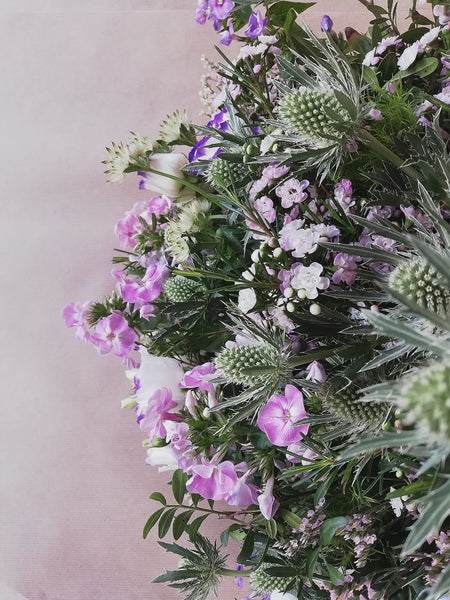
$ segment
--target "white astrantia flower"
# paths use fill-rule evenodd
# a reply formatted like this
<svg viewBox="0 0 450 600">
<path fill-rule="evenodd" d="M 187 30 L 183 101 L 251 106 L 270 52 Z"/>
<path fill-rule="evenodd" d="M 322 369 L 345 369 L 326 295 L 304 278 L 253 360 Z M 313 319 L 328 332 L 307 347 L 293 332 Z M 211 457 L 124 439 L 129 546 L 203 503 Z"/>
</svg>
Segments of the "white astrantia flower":
<svg viewBox="0 0 450 600">
<path fill-rule="evenodd" d="M 244 288 L 239 291 L 238 298 L 238 308 L 246 315 L 255 305 L 257 300 L 255 292 L 253 288 Z"/>
<path fill-rule="evenodd" d="M 172 115 L 168 115 L 161 125 L 160 130 L 160 136 L 163 141 L 167 143 L 174 142 L 180 138 L 181 132 L 181 126 L 189 127 L 191 120 L 186 111 L 184 110 L 176 110 Z"/>
<path fill-rule="evenodd" d="M 164 238 L 165 244 L 169 253 L 177 263 L 182 263 L 189 258 L 189 246 L 184 236 L 180 224 L 176 219 L 168 222 L 167 226 L 164 232 Z"/>
<path fill-rule="evenodd" d="M 106 148 L 109 154 L 109 159 L 102 162 L 108 167 L 105 172 L 108 176 L 108 182 L 115 183 L 121 183 L 125 177 L 124 171 L 130 166 L 134 165 L 140 161 L 146 160 L 147 154 L 152 151 L 153 145 L 148 137 L 143 137 L 136 133 L 131 132 L 133 138 L 126 144 L 120 142 L 118 143 L 112 142 L 111 148 Z"/>
</svg>

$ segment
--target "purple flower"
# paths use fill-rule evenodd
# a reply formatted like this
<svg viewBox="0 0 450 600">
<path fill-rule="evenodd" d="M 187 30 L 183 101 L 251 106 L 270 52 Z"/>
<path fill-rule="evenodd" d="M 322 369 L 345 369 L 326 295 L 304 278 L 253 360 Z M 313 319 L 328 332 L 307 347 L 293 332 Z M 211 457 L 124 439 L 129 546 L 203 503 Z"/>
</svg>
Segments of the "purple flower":
<svg viewBox="0 0 450 600">
<path fill-rule="evenodd" d="M 234 33 L 234 29 L 232 20 L 231 19 L 227 22 L 228 28 L 221 32 L 219 39 L 220 43 L 224 45 L 229 46 L 230 45 L 233 38 Z"/>
<path fill-rule="evenodd" d="M 295 178 L 290 178 L 280 186 L 276 188 L 276 194 L 281 200 L 281 205 L 285 208 L 291 208 L 294 203 L 300 203 L 307 199 L 308 195 L 305 191 L 309 184 L 308 180 L 299 181 Z"/>
<path fill-rule="evenodd" d="M 334 265 L 338 267 L 337 271 L 333 274 L 332 279 L 333 283 L 338 284 L 344 282 L 348 285 L 352 285 L 356 279 L 357 263 L 358 257 L 351 256 L 344 253 L 337 253 L 334 259 Z"/>
<path fill-rule="evenodd" d="M 106 354 L 113 350 L 116 355 L 122 357 L 126 357 L 131 350 L 136 339 L 136 333 L 129 327 L 125 318 L 117 312 L 113 312 L 110 316 L 102 318 L 97 324 L 95 332 L 90 339 L 96 346 L 100 354 Z"/>
<path fill-rule="evenodd" d="M 233 8 L 234 8 L 235 4 L 232 0 L 209 0 L 210 17 L 221 21 L 229 17 Z"/>
<path fill-rule="evenodd" d="M 264 196 L 254 201 L 254 206 L 260 216 L 268 223 L 273 223 L 276 218 L 276 211 L 273 205 L 273 201 L 267 196 Z"/>
<path fill-rule="evenodd" d="M 264 492 L 258 496 L 257 500 L 262 514 L 267 520 L 271 519 L 279 507 L 280 505 L 279 501 L 274 498 L 273 494 L 274 480 L 273 474 L 267 481 L 265 485 Z"/>
<path fill-rule="evenodd" d="M 325 32 L 331 31 L 333 26 L 333 22 L 329 16 L 328 15 L 324 15 L 321 20 L 321 30 Z"/>
<path fill-rule="evenodd" d="M 93 301 L 88 301 L 84 303 L 73 302 L 69 303 L 64 307 L 62 312 L 65 325 L 70 328 L 76 327 L 76 337 L 81 340 L 88 341 L 90 340 L 90 333 L 88 329 L 87 317 L 88 310 Z"/>
<path fill-rule="evenodd" d="M 204 25 L 206 21 L 207 17 L 207 12 L 209 7 L 208 4 L 208 0 L 198 0 L 198 4 L 195 13 L 194 17 L 197 23 Z"/>
<path fill-rule="evenodd" d="M 150 264 L 146 271 L 145 275 L 141 278 L 137 277 L 129 277 L 124 279 L 119 285 L 122 297 L 127 302 L 133 303 L 140 307 L 147 303 L 151 302 L 158 298 L 161 293 L 163 284 L 169 273 L 166 262 L 162 260 Z"/>
<path fill-rule="evenodd" d="M 197 388 L 208 393 L 210 407 L 214 406 L 217 402 L 216 401 L 215 390 L 214 385 L 209 381 L 216 376 L 213 363 L 207 362 L 194 368 L 186 373 L 179 385 L 180 388 L 189 388 L 187 389 Z"/>
<path fill-rule="evenodd" d="M 223 496 L 225 501 L 232 506 L 234 506 L 246 508 L 252 504 L 257 504 L 258 500 L 257 495 L 258 488 L 254 484 L 250 484 L 247 482 L 250 472 L 248 472 L 243 474 L 240 478 L 238 478 L 232 491 Z"/>
<path fill-rule="evenodd" d="M 224 131 L 229 131 L 229 123 L 228 125 L 229 115 L 225 106 L 222 110 L 215 114 L 211 120 L 207 124 L 208 126 L 218 128 Z"/>
<path fill-rule="evenodd" d="M 272 444 L 280 446 L 287 446 L 292 443 L 300 441 L 309 428 L 309 424 L 299 426 L 293 425 L 298 421 L 307 416 L 304 406 L 302 393 L 292 385 L 288 384 L 285 389 L 285 395 L 274 395 L 270 397 L 267 403 L 261 412 L 257 422 L 259 428 L 265 432 Z"/>
<path fill-rule="evenodd" d="M 262 34 L 265 28 L 268 21 L 268 17 L 264 17 L 258 10 L 256 13 L 252 13 L 249 19 L 247 28 L 244 33 L 250 38 L 255 39 Z"/>
</svg>

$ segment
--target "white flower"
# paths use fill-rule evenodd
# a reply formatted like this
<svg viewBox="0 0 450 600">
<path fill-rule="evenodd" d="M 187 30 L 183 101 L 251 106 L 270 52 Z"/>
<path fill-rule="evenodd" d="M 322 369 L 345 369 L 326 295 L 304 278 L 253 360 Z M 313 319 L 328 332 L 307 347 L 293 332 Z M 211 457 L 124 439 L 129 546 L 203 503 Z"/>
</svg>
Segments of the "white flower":
<svg viewBox="0 0 450 600">
<path fill-rule="evenodd" d="M 270 596 L 270 600 L 297 600 L 297 596 L 287 592 L 275 591 L 273 592 L 272 592 Z"/>
<path fill-rule="evenodd" d="M 375 57 L 376 52 L 376 48 L 374 48 L 367 53 L 362 63 L 365 66 L 369 67 L 374 65 L 380 60 Z"/>
<path fill-rule="evenodd" d="M 144 408 L 147 404 L 149 399 L 153 393 L 163 387 L 168 388 L 172 393 L 173 400 L 177 402 L 180 408 L 184 405 L 184 393 L 179 389 L 178 385 L 184 376 L 184 371 L 180 364 L 175 359 L 167 357 L 160 357 L 150 354 L 144 349 L 141 352 L 141 363 L 136 375 L 139 382 L 139 389 L 135 392 L 140 408 Z"/>
<path fill-rule="evenodd" d="M 168 251 L 173 258 L 178 263 L 182 263 L 189 258 L 189 246 L 186 240 L 183 236 L 183 232 L 180 223 L 177 221 L 173 220 L 168 223 L 164 233 L 164 240 Z"/>
<path fill-rule="evenodd" d="M 435 40 L 438 36 L 441 30 L 441 27 L 437 26 L 438 27 L 433 28 L 421 37 L 418 42 L 421 47 L 426 46 Z"/>
<path fill-rule="evenodd" d="M 253 288 L 244 288 L 239 291 L 238 298 L 238 308 L 245 314 L 249 312 L 255 305 L 257 300 L 255 292 Z"/>
<path fill-rule="evenodd" d="M 416 58 L 419 51 L 419 42 L 415 42 L 415 43 L 408 47 L 404 51 L 398 60 L 398 67 L 400 71 L 406 70 L 413 64 Z"/>
<path fill-rule="evenodd" d="M 178 463 L 176 455 L 172 449 L 170 445 L 162 447 L 152 447 L 147 449 L 147 457 L 145 461 L 147 465 L 155 466 L 159 467 L 158 471 L 160 472 L 168 470 L 173 470 L 178 467 Z"/>
<path fill-rule="evenodd" d="M 323 270 L 323 266 L 318 263 L 314 262 L 308 267 L 302 265 L 298 265 L 292 269 L 293 275 L 291 282 L 292 287 L 297 290 L 304 289 L 306 293 L 306 297 L 309 299 L 315 299 L 318 295 L 318 290 L 324 290 L 328 288 L 330 284 L 330 280 L 328 278 L 320 276 Z"/>
<path fill-rule="evenodd" d="M 110 156 L 109 159 L 102 162 L 109 168 L 104 172 L 108 174 L 108 181 L 112 183 L 120 183 L 124 180 L 125 176 L 124 172 L 129 166 L 146 159 L 147 153 L 152 150 L 152 143 L 148 137 L 143 137 L 131 131 L 133 137 L 128 144 L 111 142 L 111 148 L 106 148 Z"/>
<path fill-rule="evenodd" d="M 182 153 L 154 153 L 149 158 L 151 169 L 179 178 L 183 178 L 182 167 L 188 162 Z M 141 187 L 154 193 L 168 196 L 172 198 L 178 197 L 184 185 L 182 182 L 176 181 L 165 176 L 146 172 L 142 181 Z"/>
<path fill-rule="evenodd" d="M 174 142 L 179 139 L 181 126 L 189 127 L 191 120 L 185 110 L 180 111 L 176 110 L 172 115 L 168 115 L 161 125 L 160 131 L 160 135 L 161 139 L 167 143 Z"/>
</svg>

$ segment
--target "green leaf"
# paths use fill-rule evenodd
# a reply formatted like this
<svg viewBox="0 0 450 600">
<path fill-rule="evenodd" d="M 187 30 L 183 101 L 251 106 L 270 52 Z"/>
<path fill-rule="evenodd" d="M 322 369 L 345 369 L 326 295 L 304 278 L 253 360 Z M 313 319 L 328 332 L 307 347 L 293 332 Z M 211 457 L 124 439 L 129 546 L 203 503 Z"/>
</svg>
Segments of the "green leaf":
<svg viewBox="0 0 450 600">
<path fill-rule="evenodd" d="M 197 576 L 197 571 L 190 569 L 180 569 L 173 571 L 168 571 L 152 580 L 152 583 L 166 583 L 179 580 L 184 580 L 191 579 Z"/>
<path fill-rule="evenodd" d="M 165 510 L 164 506 L 156 511 L 150 516 L 145 525 L 143 531 L 143 537 L 145 540 L 147 536 L 150 531 L 157 522 L 164 511 Z"/>
<path fill-rule="evenodd" d="M 450 590 L 450 564 L 446 568 L 439 578 L 427 596 L 428 600 L 436 600 L 446 593 Z"/>
<path fill-rule="evenodd" d="M 439 60 L 434 57 L 426 57 L 416 62 L 407 69 L 402 71 L 398 71 L 392 78 L 393 82 L 411 75 L 418 75 L 421 77 L 426 77 L 432 73 L 438 68 L 439 64 Z"/>
<path fill-rule="evenodd" d="M 350 117 L 353 121 L 357 119 L 357 109 L 354 104 L 348 96 L 337 89 L 333 91 L 336 98 L 341 105 L 347 112 Z"/>
<path fill-rule="evenodd" d="M 240 529 L 240 524 L 239 526 L 236 522 L 229 527 L 223 531 L 220 535 L 221 544 L 224 546 L 227 546 L 229 539 L 231 533 L 236 530 Z M 242 538 L 238 541 L 242 541 L 243 538 Z"/>
<path fill-rule="evenodd" d="M 326 566 L 330 577 L 331 582 L 334 586 L 338 586 L 337 585 L 338 580 L 344 581 L 344 576 L 337 568 L 332 565 L 326 562 Z"/>
<path fill-rule="evenodd" d="M 360 370 L 360 372 L 364 372 L 378 367 L 399 357 L 412 350 L 413 346 L 401 342 L 392 348 L 382 351 L 376 356 L 371 360 L 364 365 Z"/>
<path fill-rule="evenodd" d="M 265 521 L 266 529 L 268 535 L 271 539 L 275 539 L 276 538 L 277 530 L 277 526 L 276 522 L 273 518 Z"/>
<path fill-rule="evenodd" d="M 177 469 L 174 473 L 172 479 L 172 490 L 175 500 L 180 504 L 182 504 L 184 496 L 186 492 L 186 483 L 189 476 L 180 469 Z"/>
<path fill-rule="evenodd" d="M 245 538 L 240 552 L 236 559 L 236 563 L 245 563 L 250 558 L 254 548 L 255 538 L 254 532 L 251 530 L 249 530 Z"/>
<path fill-rule="evenodd" d="M 161 539 L 167 534 L 169 530 L 177 508 L 171 508 L 165 512 L 162 516 L 159 521 L 158 528 L 158 535 Z"/>
<path fill-rule="evenodd" d="M 372 88 L 375 89 L 379 89 L 379 82 L 376 73 L 369 67 L 364 65 L 363 68 L 363 78 L 366 83 Z"/>
<path fill-rule="evenodd" d="M 282 512 L 281 510 L 281 515 L 284 520 L 288 525 L 294 529 L 298 529 L 300 526 L 302 522 L 302 520 L 299 516 L 292 512 L 287 510 L 283 510 Z"/>
<path fill-rule="evenodd" d="M 338 530 L 344 527 L 348 524 L 348 519 L 342 516 L 340 517 L 335 517 L 326 519 L 322 524 L 320 530 L 320 536 L 322 545 L 324 546 L 328 545 L 335 534 Z"/>
<path fill-rule="evenodd" d="M 307 575 L 310 581 L 312 582 L 314 575 L 315 568 L 319 554 L 319 548 L 316 548 L 314 551 L 309 554 L 308 554 L 306 562 L 306 569 Z"/>
<path fill-rule="evenodd" d="M 441 525 L 445 518 L 450 515 L 450 480 L 446 480 L 448 481 L 420 500 L 424 505 L 423 511 L 417 521 L 414 523 L 402 549 L 403 556 L 409 555 L 422 545 L 431 533 L 438 533 Z"/>
<path fill-rule="evenodd" d="M 396 339 L 400 339 L 407 343 L 418 347 L 428 351 L 441 358 L 443 358 L 449 355 L 449 350 L 448 343 L 439 341 L 437 337 L 415 329 L 397 319 L 393 320 L 387 316 L 381 314 L 377 314 L 369 310 L 364 310 L 363 313 L 365 317 L 374 327 L 377 332 L 387 335 Z"/>
<path fill-rule="evenodd" d="M 283 28 L 286 17 L 289 11 L 292 9 L 298 14 L 300 14 L 312 6 L 314 6 L 315 2 L 301 2 L 287 1 L 284 0 L 273 3 L 266 11 L 266 15 L 269 19 L 270 23 Z"/>
<path fill-rule="evenodd" d="M 175 540 L 179 539 L 185 530 L 187 524 L 194 511 L 192 510 L 188 510 L 177 515 L 173 522 L 173 536 Z"/>
<path fill-rule="evenodd" d="M 148 497 L 151 499 L 159 502 L 166 506 L 167 502 L 165 498 L 162 493 L 158 492 L 154 492 Z"/>
<path fill-rule="evenodd" d="M 395 490 L 396 491 L 391 492 L 386 495 L 386 499 L 391 499 L 400 497 L 406 495 L 412 495 L 418 492 L 422 492 L 430 487 L 430 482 L 421 480 L 414 483 L 400 488 Z"/>
<path fill-rule="evenodd" d="M 404 431 L 394 433 L 382 432 L 375 437 L 371 436 L 362 440 L 353 446 L 346 449 L 340 456 L 339 462 L 344 462 L 361 454 L 386 448 L 408 446 L 415 446 L 426 441 L 428 436 L 424 434 L 421 436 L 418 431 Z"/>
<path fill-rule="evenodd" d="M 264 570 L 268 575 L 276 577 L 284 577 L 288 578 L 298 576 L 298 571 L 295 567 L 283 566 L 276 566 L 274 567 L 265 567 Z"/>
<path fill-rule="evenodd" d="M 194 541 L 196 537 L 198 531 L 200 527 L 203 522 L 209 515 L 207 514 L 196 518 L 190 525 L 189 530 L 189 537 L 190 541 Z M 222 545 L 227 545 L 225 544 L 224 544 L 222 540 Z"/>
</svg>

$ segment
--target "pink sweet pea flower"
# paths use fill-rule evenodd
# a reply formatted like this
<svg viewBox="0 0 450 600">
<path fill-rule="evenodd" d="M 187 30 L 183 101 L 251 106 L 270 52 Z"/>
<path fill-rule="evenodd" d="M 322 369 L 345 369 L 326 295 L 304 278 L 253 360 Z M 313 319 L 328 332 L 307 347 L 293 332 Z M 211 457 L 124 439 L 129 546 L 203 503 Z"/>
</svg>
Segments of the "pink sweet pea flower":
<svg viewBox="0 0 450 600">
<path fill-rule="evenodd" d="M 302 439 L 303 435 L 307 433 L 309 428 L 309 424 L 298 426 L 293 424 L 307 416 L 304 406 L 302 393 L 292 385 L 288 384 L 285 389 L 285 395 L 273 395 L 269 400 L 261 412 L 257 422 L 260 429 L 265 432 L 272 444 L 279 446 L 287 446 Z"/>
<path fill-rule="evenodd" d="M 157 437 L 165 439 L 167 432 L 164 422 L 168 420 L 181 420 L 183 416 L 168 412 L 172 409 L 177 407 L 177 402 L 173 401 L 171 391 L 164 387 L 155 391 L 149 399 L 147 407 L 142 415 L 138 415 L 139 425 L 142 430 L 148 434 L 151 443 L 153 443 Z"/>
<path fill-rule="evenodd" d="M 264 492 L 257 497 L 259 507 L 263 516 L 267 519 L 271 519 L 278 509 L 280 505 L 279 501 L 274 498 L 273 494 L 274 480 L 274 476 L 271 476 L 267 481 L 264 490 Z"/>
<path fill-rule="evenodd" d="M 317 383 L 323 383 L 327 377 L 323 365 L 317 361 L 313 361 L 313 362 L 309 364 L 306 368 L 308 375 L 306 376 L 306 380 L 310 380 Z"/>
<path fill-rule="evenodd" d="M 251 473 L 250 470 L 239 478 L 238 478 L 234 487 L 230 493 L 226 494 L 224 498 L 227 503 L 232 506 L 236 506 L 246 508 L 252 504 L 258 504 L 258 495 L 257 497 L 258 488 L 253 484 L 249 484 L 247 481 Z"/>
<path fill-rule="evenodd" d="M 237 476 L 234 465 L 231 461 L 225 461 L 217 464 L 212 461 L 208 461 L 203 458 L 202 463 L 189 466 L 187 472 L 192 475 L 186 486 L 187 491 L 191 493 L 199 493 L 204 499 L 222 500 L 230 493 L 234 490 L 237 483 Z"/>
<path fill-rule="evenodd" d="M 132 349 L 136 339 L 136 333 L 129 326 L 125 318 L 117 312 L 113 312 L 112 314 L 98 321 L 95 332 L 91 337 L 91 341 L 95 344 L 100 354 L 106 354 L 113 350 L 116 355 L 122 357 L 126 357 Z"/>
</svg>

